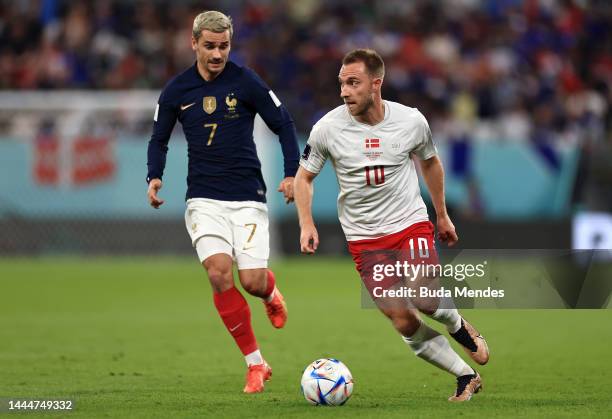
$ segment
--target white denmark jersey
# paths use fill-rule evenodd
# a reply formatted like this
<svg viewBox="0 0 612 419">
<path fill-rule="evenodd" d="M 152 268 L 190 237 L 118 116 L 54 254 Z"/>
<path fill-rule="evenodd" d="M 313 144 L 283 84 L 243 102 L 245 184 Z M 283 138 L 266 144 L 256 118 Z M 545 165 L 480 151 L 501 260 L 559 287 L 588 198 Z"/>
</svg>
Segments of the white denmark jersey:
<svg viewBox="0 0 612 419">
<path fill-rule="evenodd" d="M 438 154 L 426 118 L 417 110 L 392 101 L 384 101 L 385 115 L 383 121 L 373 126 L 358 122 L 349 113 L 346 105 L 335 108 L 318 121 L 313 128 L 300 162 L 301 167 L 313 173 L 319 173 L 327 159 L 331 160 L 335 170 L 340 190 L 338 198 L 338 215 L 347 241 L 376 238 L 400 231 L 415 223 L 428 220 L 427 210 L 421 196 L 416 170 L 412 157 L 413 153 L 424 161 Z"/>
</svg>

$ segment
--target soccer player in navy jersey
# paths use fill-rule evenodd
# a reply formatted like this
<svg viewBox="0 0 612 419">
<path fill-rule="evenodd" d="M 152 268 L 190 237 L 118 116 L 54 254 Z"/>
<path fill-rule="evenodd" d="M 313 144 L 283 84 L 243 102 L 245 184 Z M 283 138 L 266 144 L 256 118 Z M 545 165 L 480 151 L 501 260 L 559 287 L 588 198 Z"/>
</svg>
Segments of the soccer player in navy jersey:
<svg viewBox="0 0 612 419">
<path fill-rule="evenodd" d="M 218 11 L 208 11 L 198 15 L 193 22 L 192 47 L 196 55 L 196 63 L 172 79 L 163 89 L 154 116 L 153 132 L 148 148 L 148 198 L 151 206 L 157 208 L 165 202 L 159 197 L 169 138 L 177 119 L 181 122 L 188 145 L 187 207 L 185 217 L 187 230 L 212 286 L 214 303 L 224 324 L 245 357 L 248 368 L 244 393 L 260 393 L 273 372 L 260 352 L 252 327 L 249 305 L 235 285 L 232 271 L 234 260 L 238 268 L 239 281 L 246 292 L 262 299 L 272 326 L 282 329 L 287 319 L 286 303 L 275 284 L 274 274 L 268 268 L 269 242 L 266 189 L 253 137 L 254 118 L 257 113 L 279 138 L 284 158 L 284 178 L 279 187 L 287 203 L 293 201 L 293 179 L 298 167 L 299 155 L 295 126 L 289 113 L 269 87 L 251 69 L 237 65 L 228 59 L 233 31 L 231 19 Z"/>
</svg>

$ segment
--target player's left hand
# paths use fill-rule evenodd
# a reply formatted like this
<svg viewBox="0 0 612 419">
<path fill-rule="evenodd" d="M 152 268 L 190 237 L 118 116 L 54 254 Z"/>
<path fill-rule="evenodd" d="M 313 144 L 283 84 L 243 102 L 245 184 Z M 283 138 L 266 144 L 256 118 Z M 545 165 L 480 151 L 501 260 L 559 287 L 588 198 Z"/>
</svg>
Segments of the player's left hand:
<svg viewBox="0 0 612 419">
<path fill-rule="evenodd" d="M 277 190 L 278 192 L 282 192 L 284 196 L 286 204 L 288 204 L 294 201 L 294 194 L 293 187 L 294 177 L 285 177 L 281 182 Z"/>
<path fill-rule="evenodd" d="M 437 228 L 438 232 L 437 236 L 440 241 L 447 244 L 450 247 L 454 246 L 458 240 L 458 235 L 456 234 L 455 227 L 448 215 L 437 218 Z"/>
</svg>

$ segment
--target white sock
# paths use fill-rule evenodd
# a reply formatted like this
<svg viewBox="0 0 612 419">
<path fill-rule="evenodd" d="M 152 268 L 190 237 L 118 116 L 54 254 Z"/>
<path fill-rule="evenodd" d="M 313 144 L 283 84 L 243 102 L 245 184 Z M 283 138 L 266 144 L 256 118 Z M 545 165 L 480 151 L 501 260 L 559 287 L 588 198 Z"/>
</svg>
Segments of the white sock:
<svg viewBox="0 0 612 419">
<path fill-rule="evenodd" d="M 264 362 L 263 358 L 259 349 L 255 351 L 250 353 L 245 356 L 245 360 L 247 364 L 247 366 L 254 365 L 263 364 Z"/>
<path fill-rule="evenodd" d="M 461 317 L 459 314 L 457 309 L 439 308 L 431 315 L 429 317 L 445 325 L 449 333 L 456 333 L 460 329 L 461 325 Z"/>
<path fill-rule="evenodd" d="M 407 337 L 403 336 L 403 340 L 408 344 L 417 356 L 457 377 L 475 373 L 473 369 L 452 349 L 447 339 L 431 328 L 424 323 L 422 323 L 413 336 Z"/>
</svg>

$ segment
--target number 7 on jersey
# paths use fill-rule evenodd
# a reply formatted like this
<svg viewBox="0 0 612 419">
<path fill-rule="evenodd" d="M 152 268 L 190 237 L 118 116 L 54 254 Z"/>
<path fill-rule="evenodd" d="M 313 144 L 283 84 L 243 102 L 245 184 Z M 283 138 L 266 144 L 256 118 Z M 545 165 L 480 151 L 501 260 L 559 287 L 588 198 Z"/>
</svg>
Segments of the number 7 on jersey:
<svg viewBox="0 0 612 419">
<path fill-rule="evenodd" d="M 206 145 L 209 146 L 210 146 L 214 137 L 218 124 L 216 123 L 212 123 L 210 124 L 205 124 L 204 127 L 207 128 L 212 128 L 209 137 L 208 141 Z"/>
</svg>

